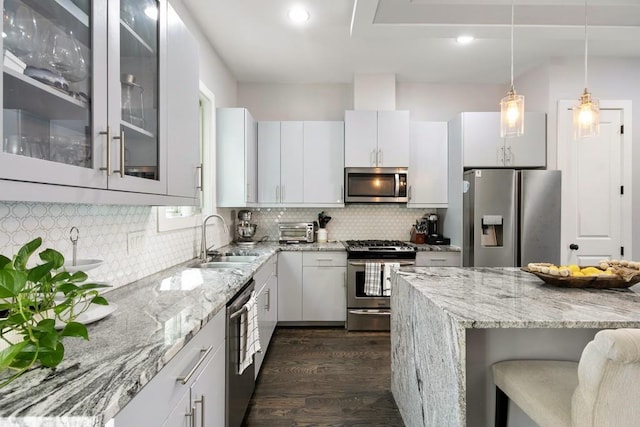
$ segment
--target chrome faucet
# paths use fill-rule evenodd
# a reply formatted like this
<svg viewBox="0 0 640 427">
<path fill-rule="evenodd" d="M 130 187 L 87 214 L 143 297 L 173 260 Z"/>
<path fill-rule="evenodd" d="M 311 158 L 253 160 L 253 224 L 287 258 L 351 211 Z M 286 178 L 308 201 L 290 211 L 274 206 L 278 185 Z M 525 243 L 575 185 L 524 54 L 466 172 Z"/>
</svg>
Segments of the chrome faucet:
<svg viewBox="0 0 640 427">
<path fill-rule="evenodd" d="M 225 233 L 229 233 L 229 229 L 224 219 L 221 215 L 217 214 L 210 214 L 204 218 L 202 225 L 202 232 L 201 245 L 200 258 L 203 262 L 207 262 L 207 255 L 209 248 L 206 243 L 206 227 L 208 220 L 214 217 L 218 218 L 222 223 Z"/>
</svg>

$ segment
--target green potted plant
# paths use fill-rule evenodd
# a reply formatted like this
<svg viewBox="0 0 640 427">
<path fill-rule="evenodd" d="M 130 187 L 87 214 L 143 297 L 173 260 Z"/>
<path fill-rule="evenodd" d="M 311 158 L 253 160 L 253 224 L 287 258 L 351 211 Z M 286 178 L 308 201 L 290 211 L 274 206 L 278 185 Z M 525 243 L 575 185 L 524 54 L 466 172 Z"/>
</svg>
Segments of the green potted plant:
<svg viewBox="0 0 640 427">
<path fill-rule="evenodd" d="M 87 279 L 86 273 L 79 271 L 72 274 L 63 270 L 64 258 L 62 254 L 52 249 L 45 249 L 38 254 L 41 262 L 31 267 L 27 266 L 30 258 L 42 243 L 42 238 L 37 238 L 24 245 L 12 259 L 0 255 L 0 387 L 3 387 L 37 364 L 52 368 L 59 364 L 64 356 L 63 337 L 76 337 L 89 339 L 86 327 L 75 321 L 80 314 L 88 309 L 91 304 L 109 305 L 106 299 L 99 295 L 98 289 L 108 286 L 92 283 L 84 283 Z"/>
</svg>

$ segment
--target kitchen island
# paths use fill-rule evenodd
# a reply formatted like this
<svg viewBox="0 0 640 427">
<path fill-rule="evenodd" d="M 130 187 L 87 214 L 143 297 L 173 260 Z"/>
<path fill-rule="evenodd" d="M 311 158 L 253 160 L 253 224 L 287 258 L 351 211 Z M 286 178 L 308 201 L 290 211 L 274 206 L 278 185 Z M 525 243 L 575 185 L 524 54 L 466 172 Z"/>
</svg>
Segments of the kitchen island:
<svg viewBox="0 0 640 427">
<path fill-rule="evenodd" d="M 640 290 L 635 288 L 612 290 L 556 288 L 545 284 L 534 276 L 514 268 L 452 268 L 404 268 L 395 274 L 391 302 L 392 391 L 406 426 L 475 426 L 493 425 L 493 391 L 490 366 L 494 361 L 512 358 L 557 358 L 578 360 L 582 349 L 600 328 L 640 327 Z"/>
</svg>

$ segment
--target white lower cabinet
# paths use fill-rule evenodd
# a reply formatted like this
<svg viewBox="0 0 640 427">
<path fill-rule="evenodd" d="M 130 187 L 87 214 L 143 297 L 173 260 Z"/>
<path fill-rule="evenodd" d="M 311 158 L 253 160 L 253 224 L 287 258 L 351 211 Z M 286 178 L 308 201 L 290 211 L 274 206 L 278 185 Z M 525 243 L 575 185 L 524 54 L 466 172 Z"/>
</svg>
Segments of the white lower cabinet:
<svg viewBox="0 0 640 427">
<path fill-rule="evenodd" d="M 278 321 L 302 321 L 302 252 L 280 252 L 278 255 L 277 272 L 278 278 Z"/>
<path fill-rule="evenodd" d="M 278 293 L 277 256 L 274 255 L 265 265 L 258 270 L 254 276 L 256 282 L 258 318 L 258 327 L 260 340 L 262 351 L 254 356 L 255 366 L 255 377 L 257 378 L 271 339 L 276 327 L 278 316 Z"/>
<path fill-rule="evenodd" d="M 344 322 L 346 318 L 346 252 L 338 252 L 305 251 L 307 252 L 280 252 L 278 262 L 278 322 Z"/>
<path fill-rule="evenodd" d="M 346 267 L 314 266 L 303 266 L 303 289 L 302 312 L 304 321 L 346 321 Z"/>
<path fill-rule="evenodd" d="M 114 427 L 162 426 L 181 427 L 221 426 L 225 423 L 225 310 L 223 309 L 196 334 L 142 390 L 117 414 L 113 423 Z M 201 423 L 203 412 L 205 416 L 205 424 Z M 204 394 L 204 406 L 200 403 Z"/>
<path fill-rule="evenodd" d="M 461 252 L 449 252 L 427 251 L 418 251 L 416 255 L 415 267 L 433 267 L 437 266 L 446 267 L 458 267 L 462 266 Z"/>
</svg>

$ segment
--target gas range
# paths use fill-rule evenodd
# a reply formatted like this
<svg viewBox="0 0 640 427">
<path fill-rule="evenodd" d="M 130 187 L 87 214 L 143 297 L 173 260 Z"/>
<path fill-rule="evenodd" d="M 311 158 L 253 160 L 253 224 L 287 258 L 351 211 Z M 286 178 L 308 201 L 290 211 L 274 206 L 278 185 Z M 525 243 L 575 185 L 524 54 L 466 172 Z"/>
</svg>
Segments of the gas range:
<svg viewBox="0 0 640 427">
<path fill-rule="evenodd" d="M 348 259 L 416 259 L 416 248 L 412 245 L 401 241 L 393 240 L 349 240 L 345 242 Z"/>
</svg>

